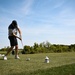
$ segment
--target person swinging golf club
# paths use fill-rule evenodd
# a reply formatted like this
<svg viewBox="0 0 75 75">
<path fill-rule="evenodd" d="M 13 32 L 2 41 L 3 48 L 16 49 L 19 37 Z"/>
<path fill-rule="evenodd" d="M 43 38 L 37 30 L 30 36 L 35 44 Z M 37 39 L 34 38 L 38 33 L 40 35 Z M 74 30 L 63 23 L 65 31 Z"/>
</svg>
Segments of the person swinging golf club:
<svg viewBox="0 0 75 75">
<path fill-rule="evenodd" d="M 21 31 L 17 24 L 17 22 L 18 21 L 14 20 L 12 22 L 8 27 L 8 37 L 10 42 L 10 46 L 11 46 L 7 52 L 4 57 L 4 60 L 7 60 L 7 56 L 13 49 L 15 46 L 15 59 L 20 59 L 20 57 L 18 55 L 18 43 L 17 38 L 21 40 L 22 41 Z M 19 34 L 19 38 L 17 35 L 17 31 Z"/>
</svg>

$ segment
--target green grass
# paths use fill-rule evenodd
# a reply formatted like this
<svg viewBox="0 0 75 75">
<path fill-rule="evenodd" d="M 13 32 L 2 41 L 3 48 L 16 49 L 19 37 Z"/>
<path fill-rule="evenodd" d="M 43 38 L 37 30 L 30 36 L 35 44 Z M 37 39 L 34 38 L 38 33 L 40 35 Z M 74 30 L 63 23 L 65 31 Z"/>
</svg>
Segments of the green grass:
<svg viewBox="0 0 75 75">
<path fill-rule="evenodd" d="M 7 52 L 5 51 L 0 51 L 0 54 L 5 54 Z"/>
<path fill-rule="evenodd" d="M 74 73 L 75 69 L 75 53 L 73 52 L 71 53 L 50 53 L 36 54 L 29 54 L 23 55 L 21 54 L 19 55 L 21 59 L 20 60 L 14 59 L 14 56 L 13 55 L 9 55 L 8 58 L 7 62 L 6 60 L 5 62 L 1 56 L 0 59 L 0 75 L 75 75 L 75 71 Z M 50 63 L 46 64 L 48 63 L 44 63 L 46 55 L 47 56 L 50 58 Z M 28 57 L 32 60 L 28 61 L 26 61 L 26 57 L 27 59 Z"/>
</svg>

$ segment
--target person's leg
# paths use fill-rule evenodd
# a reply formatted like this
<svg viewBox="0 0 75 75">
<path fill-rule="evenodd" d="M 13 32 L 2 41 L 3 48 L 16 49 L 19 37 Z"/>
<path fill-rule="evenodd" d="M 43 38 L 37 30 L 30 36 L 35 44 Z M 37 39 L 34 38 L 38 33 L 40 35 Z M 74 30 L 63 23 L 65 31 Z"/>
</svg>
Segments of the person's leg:
<svg viewBox="0 0 75 75">
<path fill-rule="evenodd" d="M 5 55 L 6 56 L 11 52 L 14 47 L 15 46 L 11 46 Z"/>
<path fill-rule="evenodd" d="M 11 46 L 11 48 L 9 48 L 9 49 L 5 55 L 4 58 L 4 60 L 7 60 L 7 56 L 14 47 L 15 46 Z"/>
<path fill-rule="evenodd" d="M 18 55 L 18 45 L 16 45 L 15 48 L 15 56 Z"/>
<path fill-rule="evenodd" d="M 15 58 L 18 59 L 19 59 L 18 52 L 18 45 L 16 45 L 15 48 Z"/>
<path fill-rule="evenodd" d="M 10 47 L 5 56 L 7 56 L 10 52 L 11 51 L 13 50 L 14 46 L 14 37 L 12 36 L 7 37 L 9 38 L 10 44 L 11 47 Z"/>
</svg>

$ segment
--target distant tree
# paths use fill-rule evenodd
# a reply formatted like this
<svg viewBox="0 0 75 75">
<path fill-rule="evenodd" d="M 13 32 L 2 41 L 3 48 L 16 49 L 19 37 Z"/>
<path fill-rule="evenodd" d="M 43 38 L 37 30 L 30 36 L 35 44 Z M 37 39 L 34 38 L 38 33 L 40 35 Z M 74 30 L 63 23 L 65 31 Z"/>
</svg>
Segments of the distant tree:
<svg viewBox="0 0 75 75">
<path fill-rule="evenodd" d="M 71 44 L 69 47 L 69 49 L 72 53 L 73 50 L 75 53 L 75 44 Z"/>
<path fill-rule="evenodd" d="M 31 47 L 27 45 L 25 45 L 23 51 L 22 49 L 22 54 L 29 54 L 30 52 Z"/>
<path fill-rule="evenodd" d="M 26 54 L 25 53 L 35 54 L 33 53 L 52 53 L 52 52 L 56 53 L 57 51 L 57 53 L 64 52 L 68 52 L 75 51 L 75 44 L 71 45 L 67 45 L 53 44 L 49 43 L 51 42 L 45 41 L 47 42 L 43 42 L 39 44 L 35 42 L 33 46 L 29 47 L 31 46 L 24 46 L 24 48 L 22 52 L 22 53 Z"/>
<path fill-rule="evenodd" d="M 51 45 L 51 43 L 47 41 L 46 40 L 45 47 L 49 48 Z"/>
<path fill-rule="evenodd" d="M 26 45 L 24 46 L 24 50 L 26 54 L 30 53 L 30 51 L 31 47 Z"/>
<path fill-rule="evenodd" d="M 34 47 L 33 49 L 33 45 L 32 47 L 31 45 L 30 54 L 34 54 L 35 52 Z"/>
<path fill-rule="evenodd" d="M 36 54 L 37 52 L 38 54 L 38 49 L 37 48 L 39 47 L 38 43 L 35 42 L 33 46 L 33 48 Z"/>
<path fill-rule="evenodd" d="M 35 42 L 33 46 L 35 50 L 39 45 L 38 44 L 38 43 Z"/>
<path fill-rule="evenodd" d="M 55 45 L 51 45 L 50 48 L 50 52 L 56 52 L 56 46 Z"/>
<path fill-rule="evenodd" d="M 9 48 L 9 46 L 5 47 L 0 49 L 2 51 L 7 51 Z"/>
</svg>

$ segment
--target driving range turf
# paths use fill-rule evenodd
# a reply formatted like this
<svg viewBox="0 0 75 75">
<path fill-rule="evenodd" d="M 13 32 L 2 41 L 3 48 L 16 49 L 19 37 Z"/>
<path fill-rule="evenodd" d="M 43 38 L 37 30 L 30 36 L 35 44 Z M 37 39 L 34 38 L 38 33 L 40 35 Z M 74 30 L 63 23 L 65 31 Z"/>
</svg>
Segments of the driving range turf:
<svg viewBox="0 0 75 75">
<path fill-rule="evenodd" d="M 10 54 L 9 56 L 8 54 L 8 60 L 3 60 L 3 57 L 0 57 L 0 75 L 75 75 L 75 52 L 72 52 L 68 53 L 48 53 L 34 54 L 23 54 L 25 55 L 21 54 L 19 55 L 20 57 L 19 61 L 18 59 L 14 59 L 15 56 Z M 48 63 L 43 62 L 45 61 L 45 57 L 48 56 L 49 58 L 49 59 L 50 62 Z M 26 61 L 27 58 L 30 58 L 30 61 Z"/>
</svg>

